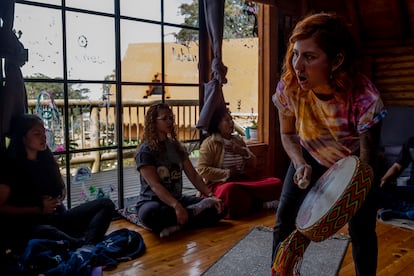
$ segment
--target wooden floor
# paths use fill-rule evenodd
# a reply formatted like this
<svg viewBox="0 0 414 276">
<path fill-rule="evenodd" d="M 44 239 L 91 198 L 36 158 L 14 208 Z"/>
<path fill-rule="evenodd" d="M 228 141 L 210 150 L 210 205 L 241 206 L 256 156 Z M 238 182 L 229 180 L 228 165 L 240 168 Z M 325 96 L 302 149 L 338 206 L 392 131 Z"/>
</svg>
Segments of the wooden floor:
<svg viewBox="0 0 414 276">
<path fill-rule="evenodd" d="M 161 239 L 157 236 L 122 219 L 113 222 L 108 232 L 124 227 L 136 230 L 142 234 L 147 247 L 146 253 L 138 258 L 129 262 L 119 264 L 116 270 L 104 272 L 104 275 L 143 275 L 194 276 L 199 275 L 217 260 L 253 227 L 260 225 L 272 227 L 274 220 L 274 211 L 265 210 L 260 213 L 244 219 L 235 221 L 229 220 L 223 220 L 220 225 L 205 229 L 187 230 L 176 234 L 166 239 Z M 379 245 L 379 259 L 377 275 L 414 275 L 414 231 L 404 229 L 377 222 L 377 230 Z M 351 253 L 351 246 L 349 246 L 339 274 L 341 276 L 355 275 Z M 347 234 L 346 226 L 339 232 Z M 231 271 L 227 275 L 232 276 Z"/>
</svg>

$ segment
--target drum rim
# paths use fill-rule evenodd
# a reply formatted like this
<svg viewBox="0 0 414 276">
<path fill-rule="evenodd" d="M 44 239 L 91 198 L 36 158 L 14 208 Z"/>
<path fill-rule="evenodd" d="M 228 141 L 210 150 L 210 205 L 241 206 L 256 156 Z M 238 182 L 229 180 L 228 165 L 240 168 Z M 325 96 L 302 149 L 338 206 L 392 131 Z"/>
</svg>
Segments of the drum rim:
<svg viewBox="0 0 414 276">
<path fill-rule="evenodd" d="M 315 231 L 314 230 L 319 228 L 326 219 L 332 212 L 337 206 L 340 201 L 335 202 L 323 216 L 310 226 L 305 228 L 300 228 L 297 222 L 295 222 L 296 227 L 298 231 L 310 239 L 314 241 L 321 241 L 326 239 L 332 235 L 349 222 L 349 219 L 339 224 L 336 224 L 341 227 L 334 229 L 329 229 L 329 231 L 324 232 L 322 236 L 320 232 L 317 233 L 320 235 L 316 236 L 314 235 Z M 372 185 L 373 179 L 373 171 L 371 166 L 367 164 L 362 162 L 357 156 L 351 155 L 350 157 L 355 158 L 357 162 L 356 167 L 357 168 L 353 173 L 351 180 L 351 184 L 345 189 L 343 191 L 339 197 L 339 200 L 343 198 L 345 194 L 349 193 L 351 189 L 355 184 L 355 177 L 360 170 L 364 169 L 369 168 L 371 177 L 371 183 L 368 188 L 368 193 Z M 363 202 L 362 200 L 354 210 L 354 213 L 349 216 L 351 218 L 359 209 L 362 206 Z"/>
</svg>

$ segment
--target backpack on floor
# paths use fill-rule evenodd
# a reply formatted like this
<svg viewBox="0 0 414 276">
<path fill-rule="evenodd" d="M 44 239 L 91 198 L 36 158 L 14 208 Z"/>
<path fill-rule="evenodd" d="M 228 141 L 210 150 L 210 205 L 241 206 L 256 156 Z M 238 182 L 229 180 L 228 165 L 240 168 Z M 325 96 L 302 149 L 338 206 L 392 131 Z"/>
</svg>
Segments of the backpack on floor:
<svg viewBox="0 0 414 276">
<path fill-rule="evenodd" d="M 136 231 L 125 228 L 120 229 L 116 230 L 105 236 L 104 240 L 96 245 L 93 249 L 93 254 L 95 259 L 94 263 L 105 266 L 104 269 L 107 270 L 116 267 L 119 262 L 123 262 L 131 260 L 138 257 L 144 253 L 146 249 L 144 241 L 140 233 Z"/>
</svg>

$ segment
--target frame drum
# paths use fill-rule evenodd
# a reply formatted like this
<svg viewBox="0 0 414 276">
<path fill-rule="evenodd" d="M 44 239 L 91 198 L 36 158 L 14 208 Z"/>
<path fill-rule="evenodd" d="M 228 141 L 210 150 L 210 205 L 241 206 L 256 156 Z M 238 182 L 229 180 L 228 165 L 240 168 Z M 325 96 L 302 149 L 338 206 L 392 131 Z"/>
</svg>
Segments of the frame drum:
<svg viewBox="0 0 414 276">
<path fill-rule="evenodd" d="M 318 242 L 326 239 L 342 228 L 351 218 L 361 206 L 369 191 L 373 180 L 373 169 L 367 164 L 361 163 L 358 157 L 354 156 L 348 156 L 338 161 L 323 174 L 307 194 L 299 210 L 296 220 L 296 226 L 299 232 L 300 232 L 312 241 Z"/>
<path fill-rule="evenodd" d="M 325 172 L 317 181 L 314 186 L 310 189 L 301 205 L 296 218 L 296 228 L 277 248 L 275 252 L 275 258 L 272 267 L 272 275 L 284 276 L 299 275 L 299 268 L 304 252 L 311 241 L 319 242 L 328 238 L 339 230 L 348 222 L 361 206 L 367 195 L 371 187 L 373 180 L 373 169 L 367 164 L 361 163 L 358 157 L 354 156 L 348 156 L 338 161 Z"/>
</svg>

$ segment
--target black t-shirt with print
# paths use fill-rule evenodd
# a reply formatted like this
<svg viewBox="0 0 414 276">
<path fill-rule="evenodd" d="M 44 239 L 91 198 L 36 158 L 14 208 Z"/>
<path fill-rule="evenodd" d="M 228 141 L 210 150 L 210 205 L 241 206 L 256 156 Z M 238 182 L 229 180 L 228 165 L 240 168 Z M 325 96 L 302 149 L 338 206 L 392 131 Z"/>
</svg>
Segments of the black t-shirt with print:
<svg viewBox="0 0 414 276">
<path fill-rule="evenodd" d="M 185 157 L 177 149 L 173 141 L 167 139 L 165 142 L 165 151 L 157 152 L 151 150 L 148 144 L 144 143 L 141 145 L 135 158 L 138 172 L 142 166 L 155 166 L 158 174 L 164 187 L 177 199 L 181 198 L 183 185 L 182 178 L 182 163 Z M 141 191 L 139 201 L 154 200 L 159 200 L 158 196 L 153 191 L 144 178 L 140 174 Z"/>
</svg>

